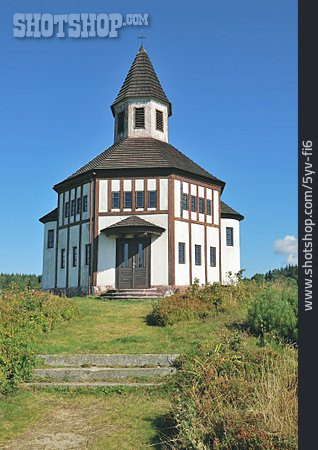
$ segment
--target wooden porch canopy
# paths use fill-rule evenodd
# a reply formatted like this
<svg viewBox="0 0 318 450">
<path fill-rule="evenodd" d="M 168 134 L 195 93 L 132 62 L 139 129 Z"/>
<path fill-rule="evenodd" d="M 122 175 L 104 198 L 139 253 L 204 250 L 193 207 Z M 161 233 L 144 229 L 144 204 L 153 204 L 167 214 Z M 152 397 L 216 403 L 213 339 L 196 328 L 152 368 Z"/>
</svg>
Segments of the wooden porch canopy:
<svg viewBox="0 0 318 450">
<path fill-rule="evenodd" d="M 124 219 L 100 231 L 103 232 L 108 236 L 115 235 L 124 235 L 129 234 L 142 236 L 153 235 L 161 235 L 165 230 L 164 228 L 147 221 L 139 217 L 134 215 Z"/>
</svg>

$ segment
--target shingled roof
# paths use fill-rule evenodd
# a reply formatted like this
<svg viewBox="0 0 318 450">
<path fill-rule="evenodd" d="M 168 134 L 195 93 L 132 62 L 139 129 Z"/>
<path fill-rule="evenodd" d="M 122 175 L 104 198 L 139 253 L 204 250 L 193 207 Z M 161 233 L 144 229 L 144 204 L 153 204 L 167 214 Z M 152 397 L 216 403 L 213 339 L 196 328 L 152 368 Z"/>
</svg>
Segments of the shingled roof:
<svg viewBox="0 0 318 450">
<path fill-rule="evenodd" d="M 106 235 L 110 235 L 118 233 L 129 233 L 131 232 L 156 234 L 158 235 L 162 234 L 165 230 L 164 228 L 143 219 L 136 215 L 132 215 L 120 221 L 109 226 L 102 230 Z"/>
<path fill-rule="evenodd" d="M 147 137 L 148 138 L 127 138 L 116 143 L 110 147 L 70 176 L 68 180 L 90 171 L 110 169 L 144 169 L 163 168 L 176 169 L 200 176 L 208 179 L 219 184 L 223 187 L 225 183 L 198 165 L 170 144 L 156 139 Z"/>
<path fill-rule="evenodd" d="M 221 202 L 221 218 L 232 218 L 236 219 L 240 221 L 244 219 L 244 216 L 240 214 L 240 213 L 236 211 L 228 205 L 222 201 Z"/>
<path fill-rule="evenodd" d="M 55 221 L 57 221 L 58 214 L 58 210 L 56 207 L 55 209 L 51 211 L 39 219 L 40 222 L 45 223 Z"/>
<path fill-rule="evenodd" d="M 115 105 L 124 99 L 131 98 L 136 98 L 151 97 L 167 103 L 169 108 L 169 115 L 171 115 L 171 104 L 166 95 L 161 85 L 146 51 L 143 46 L 141 46 L 135 58 L 124 82 L 116 98 L 111 107 L 113 113 L 114 115 L 114 105 Z"/>
</svg>

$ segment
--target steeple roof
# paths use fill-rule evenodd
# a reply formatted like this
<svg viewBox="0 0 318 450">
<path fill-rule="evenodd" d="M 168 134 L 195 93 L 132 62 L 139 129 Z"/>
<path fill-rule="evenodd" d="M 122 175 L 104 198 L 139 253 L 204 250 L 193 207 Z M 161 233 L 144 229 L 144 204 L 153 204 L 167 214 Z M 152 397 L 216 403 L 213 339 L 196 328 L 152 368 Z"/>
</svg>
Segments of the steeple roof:
<svg viewBox="0 0 318 450">
<path fill-rule="evenodd" d="M 111 107 L 113 113 L 114 115 L 114 105 L 125 99 L 130 98 L 151 97 L 168 104 L 168 112 L 171 116 L 171 104 L 166 95 L 162 87 L 147 53 L 143 46 L 141 46 L 134 60 L 123 84 L 116 98 Z"/>
</svg>

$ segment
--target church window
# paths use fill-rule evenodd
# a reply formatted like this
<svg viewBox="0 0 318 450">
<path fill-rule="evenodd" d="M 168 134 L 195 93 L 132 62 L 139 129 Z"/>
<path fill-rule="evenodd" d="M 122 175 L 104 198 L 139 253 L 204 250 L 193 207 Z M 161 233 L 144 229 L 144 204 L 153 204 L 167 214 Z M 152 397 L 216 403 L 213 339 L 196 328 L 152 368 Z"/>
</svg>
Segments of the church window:
<svg viewBox="0 0 318 450">
<path fill-rule="evenodd" d="M 144 208 L 144 192 L 142 191 L 136 191 L 136 208 Z"/>
<path fill-rule="evenodd" d="M 156 129 L 163 132 L 163 112 L 158 110 L 156 110 Z"/>
<path fill-rule="evenodd" d="M 61 269 L 64 269 L 65 267 L 65 248 L 61 249 Z"/>
<path fill-rule="evenodd" d="M 226 245 L 229 246 L 233 246 L 233 228 L 231 227 L 226 227 Z"/>
<path fill-rule="evenodd" d="M 141 129 L 145 128 L 145 108 L 135 108 L 135 128 L 139 128 Z"/>
<path fill-rule="evenodd" d="M 48 231 L 48 235 L 47 248 L 49 248 L 49 249 L 54 247 L 54 231 L 55 230 L 51 229 L 49 230 Z"/>
<path fill-rule="evenodd" d="M 201 198 L 200 196 L 199 201 L 199 213 L 204 214 L 204 198 Z"/>
<path fill-rule="evenodd" d="M 210 247 L 210 266 L 212 267 L 216 267 L 216 247 Z"/>
<path fill-rule="evenodd" d="M 195 265 L 201 265 L 201 245 L 195 245 Z"/>
<path fill-rule="evenodd" d="M 124 132 L 124 125 L 125 115 L 125 111 L 122 111 L 118 113 L 117 118 L 117 133 L 120 134 Z"/>
<path fill-rule="evenodd" d="M 112 209 L 120 209 L 120 192 L 118 191 L 113 191 L 112 194 Z"/>
<path fill-rule="evenodd" d="M 212 203 L 210 199 L 207 199 L 207 215 L 212 215 Z"/>
<path fill-rule="evenodd" d="M 185 264 L 185 243 L 181 242 L 179 242 L 178 247 L 178 256 L 179 264 Z"/>
<path fill-rule="evenodd" d="M 191 211 L 196 212 L 197 210 L 197 200 L 196 196 L 192 195 L 191 196 Z"/>
<path fill-rule="evenodd" d="M 183 193 L 182 196 L 182 209 L 184 210 L 188 210 L 188 195 L 187 193 Z"/>
<path fill-rule="evenodd" d="M 85 264 L 88 265 L 90 264 L 90 258 L 91 250 L 91 246 L 90 244 L 86 244 L 85 247 Z"/>
<path fill-rule="evenodd" d="M 64 214 L 65 218 L 68 218 L 69 214 L 69 202 L 67 202 L 65 203 L 65 207 Z"/>
<path fill-rule="evenodd" d="M 83 212 L 86 212 L 88 209 L 88 197 L 89 196 L 85 195 L 83 197 Z"/>
<path fill-rule="evenodd" d="M 75 245 L 72 249 L 72 266 L 75 267 L 77 266 L 77 248 Z"/>
<path fill-rule="evenodd" d="M 80 214 L 81 210 L 81 200 L 83 199 L 79 198 L 78 197 L 77 202 L 76 213 L 79 214 Z"/>
<path fill-rule="evenodd" d="M 148 191 L 148 208 L 156 208 L 157 206 L 157 200 L 156 191 Z"/>
<path fill-rule="evenodd" d="M 71 200 L 71 216 L 74 216 L 75 214 L 75 199 Z"/>
<path fill-rule="evenodd" d="M 131 208 L 132 206 L 132 193 L 131 191 L 127 191 L 125 192 L 124 193 L 124 208 Z"/>
</svg>

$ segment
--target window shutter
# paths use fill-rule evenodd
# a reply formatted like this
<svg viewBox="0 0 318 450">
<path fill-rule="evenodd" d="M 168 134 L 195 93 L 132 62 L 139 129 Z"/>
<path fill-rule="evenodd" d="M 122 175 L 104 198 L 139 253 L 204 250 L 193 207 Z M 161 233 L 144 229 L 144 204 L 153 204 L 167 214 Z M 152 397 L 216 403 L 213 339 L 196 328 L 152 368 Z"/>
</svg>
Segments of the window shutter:
<svg viewBox="0 0 318 450">
<path fill-rule="evenodd" d="M 135 108 L 135 128 L 145 128 L 145 109 L 143 108 Z"/>
</svg>

